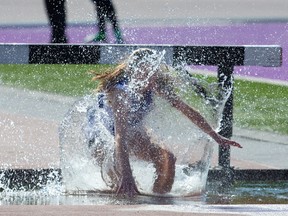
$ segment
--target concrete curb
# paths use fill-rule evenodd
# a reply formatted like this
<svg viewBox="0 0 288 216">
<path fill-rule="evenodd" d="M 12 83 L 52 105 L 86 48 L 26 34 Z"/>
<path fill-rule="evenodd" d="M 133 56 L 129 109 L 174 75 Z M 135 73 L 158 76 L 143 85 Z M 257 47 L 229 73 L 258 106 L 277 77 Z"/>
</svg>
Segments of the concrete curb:
<svg viewBox="0 0 288 216">
<path fill-rule="evenodd" d="M 233 131 L 234 135 L 232 136 L 236 137 L 240 137 L 252 140 L 260 141 L 265 142 L 275 143 L 279 144 L 288 145 L 288 136 L 278 134 L 270 132 L 267 132 L 250 129 L 238 128 L 234 128 Z"/>
<path fill-rule="evenodd" d="M 16 215 L 20 216 L 41 215 L 59 215 L 63 216 L 90 215 L 103 215 L 112 216 L 116 215 L 123 216 L 132 216 L 136 215 L 147 216 L 153 215 L 162 216 L 172 216 L 176 215 L 189 216 L 187 215 L 202 216 L 209 215 L 213 216 L 226 215 L 224 216 L 247 215 L 253 216 L 262 215 L 270 216 L 279 215 L 288 215 L 288 209 L 287 205 L 209 205 L 197 204 L 193 203 L 182 205 L 132 205 L 105 205 L 107 204 L 99 205 L 35 205 L 24 205 L 4 206 L 0 206 L 0 215 Z"/>
</svg>

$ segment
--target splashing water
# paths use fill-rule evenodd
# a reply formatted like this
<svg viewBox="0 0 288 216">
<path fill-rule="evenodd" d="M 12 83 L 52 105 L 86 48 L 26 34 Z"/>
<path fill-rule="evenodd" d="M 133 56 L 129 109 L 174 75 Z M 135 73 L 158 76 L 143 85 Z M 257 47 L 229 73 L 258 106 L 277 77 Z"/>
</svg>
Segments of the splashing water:
<svg viewBox="0 0 288 216">
<path fill-rule="evenodd" d="M 94 104 L 97 99 L 96 95 L 89 95 L 78 101 L 74 104 L 64 120 L 60 128 L 61 157 L 61 166 L 62 174 L 66 191 L 85 190 L 107 190 L 107 187 L 101 176 L 101 167 L 95 166 L 95 162 L 90 151 L 88 140 L 86 136 L 85 129 L 89 123 L 87 120 L 87 114 L 88 110 L 94 108 Z M 99 125 L 104 129 L 101 133 L 101 139 L 107 139 L 107 142 L 113 143 L 113 137 L 105 135 L 107 134 L 104 125 Z M 104 147 L 109 147 L 113 148 L 113 145 L 105 145 Z M 101 142 L 101 140 L 96 140 L 96 142 Z M 96 118 L 94 122 L 98 122 Z M 101 117 L 96 115 L 95 117 Z"/>
<path fill-rule="evenodd" d="M 130 93 L 131 94 L 136 95 L 139 97 L 142 95 L 138 94 L 137 94 L 138 90 L 145 88 L 149 84 L 149 80 L 154 73 L 159 69 L 160 65 L 161 64 L 165 54 L 165 50 L 161 51 L 163 52 L 158 52 L 154 50 L 148 50 L 152 52 L 151 54 L 143 57 L 139 61 L 135 56 L 133 52 L 129 58 L 128 57 L 127 63 L 129 70 L 133 72 L 127 89 Z M 141 78 L 140 80 L 139 78 L 139 73 Z M 137 71 L 137 73 L 134 72 Z"/>
<path fill-rule="evenodd" d="M 84 97 L 78 101 L 73 105 L 63 121 L 60 130 L 61 158 L 61 167 L 64 187 L 67 193 L 81 193 L 89 191 L 110 191 L 113 186 L 113 181 L 107 173 L 112 172 L 118 172 L 114 170 L 115 161 L 114 154 L 114 137 L 109 130 L 109 122 L 101 120 L 109 115 L 109 111 L 99 108 L 97 103 L 99 94 L 95 93 Z M 155 103 L 151 112 L 145 117 L 144 121 L 145 127 L 152 141 L 163 148 L 172 152 L 177 159 L 176 164 L 176 172 L 173 186 L 171 191 L 164 196 L 190 196 L 200 194 L 205 190 L 206 182 L 212 153 L 215 142 L 193 124 L 181 113 L 170 106 L 165 100 L 155 96 Z M 183 71 L 174 70 L 170 68 L 169 71 L 175 78 L 175 84 L 180 97 L 186 102 L 200 111 L 214 128 L 218 128 L 219 115 L 215 115 L 215 110 L 221 114 L 221 105 L 216 97 L 211 93 L 211 89 L 205 87 L 201 81 L 183 74 Z M 148 162 L 140 160 L 131 154 L 130 161 L 131 165 L 138 189 L 143 194 L 153 195 L 152 188 L 156 177 L 154 165 Z M 150 73 L 154 73 L 159 66 L 164 55 L 163 53 L 155 57 Z M 204 97 L 195 90 L 197 85 L 202 86 L 208 95 Z M 132 87 L 128 90 L 133 91 L 135 86 L 146 85 L 146 83 L 132 82 Z M 91 147 L 89 141 L 93 139 L 97 146 Z M 227 93 L 222 99 L 228 98 Z M 93 112 L 93 119 L 89 118 Z"/>
</svg>

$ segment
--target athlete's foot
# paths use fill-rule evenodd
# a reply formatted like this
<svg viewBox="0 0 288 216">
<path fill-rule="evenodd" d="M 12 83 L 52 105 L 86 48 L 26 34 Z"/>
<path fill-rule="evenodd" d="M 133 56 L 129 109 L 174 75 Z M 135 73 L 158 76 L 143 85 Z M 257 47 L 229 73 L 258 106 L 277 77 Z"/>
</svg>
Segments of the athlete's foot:
<svg viewBox="0 0 288 216">
<path fill-rule="evenodd" d="M 101 42 L 105 43 L 106 41 L 106 34 L 103 32 L 98 32 L 100 33 L 96 34 L 89 35 L 84 38 L 84 42 L 87 43 L 91 43 L 96 42 L 94 43 Z"/>
<path fill-rule="evenodd" d="M 124 42 L 123 37 L 122 39 L 121 31 L 119 30 L 115 30 L 115 36 L 117 45 L 118 44 L 123 44 Z"/>
</svg>

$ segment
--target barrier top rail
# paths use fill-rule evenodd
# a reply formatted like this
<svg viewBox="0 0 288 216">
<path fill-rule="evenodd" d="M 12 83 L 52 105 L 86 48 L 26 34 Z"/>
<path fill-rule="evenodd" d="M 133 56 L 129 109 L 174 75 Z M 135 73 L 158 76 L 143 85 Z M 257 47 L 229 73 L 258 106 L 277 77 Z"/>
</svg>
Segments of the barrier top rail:
<svg viewBox="0 0 288 216">
<path fill-rule="evenodd" d="M 175 64 L 180 61 L 184 61 L 188 64 L 194 65 L 237 66 L 243 66 L 247 65 L 254 66 L 277 67 L 281 66 L 282 62 L 282 47 L 275 45 L 253 46 L 249 45 L 237 46 L 198 46 L 162 45 L 125 45 L 95 44 L 84 45 L 76 44 L 0 44 L 0 64 L 114 64 L 118 63 L 133 51 L 138 48 L 149 48 L 161 51 L 165 50 L 165 60 L 167 64 Z"/>
</svg>

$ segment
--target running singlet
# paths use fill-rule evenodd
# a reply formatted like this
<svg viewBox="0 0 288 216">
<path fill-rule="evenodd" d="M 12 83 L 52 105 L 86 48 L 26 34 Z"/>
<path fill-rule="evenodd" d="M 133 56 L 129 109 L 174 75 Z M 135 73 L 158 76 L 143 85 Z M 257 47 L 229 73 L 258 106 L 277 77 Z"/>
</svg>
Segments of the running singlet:
<svg viewBox="0 0 288 216">
<path fill-rule="evenodd" d="M 89 140 L 94 140 L 99 133 L 97 131 L 102 130 L 96 125 L 100 123 L 109 131 L 111 135 L 115 136 L 114 119 L 113 112 L 108 102 L 107 95 L 104 93 L 98 93 L 97 98 L 97 103 L 95 103 L 95 106 L 89 107 L 87 110 L 87 116 L 88 124 L 86 130 L 86 134 Z M 132 125 L 137 125 L 142 118 L 151 110 L 152 100 L 153 102 L 152 96 L 153 96 L 151 91 L 147 91 L 147 93 L 140 98 L 133 94 L 129 95 L 131 114 L 127 120 Z M 128 88 L 127 81 L 123 80 L 116 83 L 116 88 L 126 91 Z M 95 122 L 99 120 L 101 122 Z"/>
</svg>

